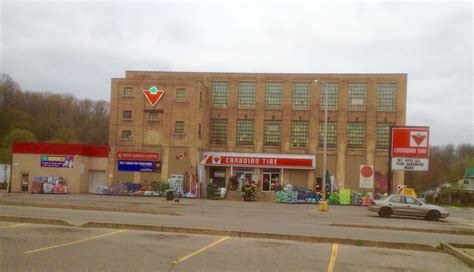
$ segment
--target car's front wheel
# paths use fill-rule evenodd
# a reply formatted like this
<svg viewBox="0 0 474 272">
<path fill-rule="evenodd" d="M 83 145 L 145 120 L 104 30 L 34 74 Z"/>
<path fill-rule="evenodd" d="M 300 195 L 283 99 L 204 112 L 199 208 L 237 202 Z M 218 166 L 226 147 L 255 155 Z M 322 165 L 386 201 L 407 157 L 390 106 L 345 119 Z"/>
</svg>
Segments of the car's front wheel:
<svg viewBox="0 0 474 272">
<path fill-rule="evenodd" d="M 381 208 L 381 209 L 378 214 L 380 214 L 378 215 L 382 217 L 389 218 L 392 214 L 393 212 L 391 208 L 387 207 L 385 207 Z"/>
<path fill-rule="evenodd" d="M 429 212 L 427 216 L 427 219 L 431 221 L 438 221 L 440 219 L 441 215 L 439 211 L 433 210 Z"/>
</svg>

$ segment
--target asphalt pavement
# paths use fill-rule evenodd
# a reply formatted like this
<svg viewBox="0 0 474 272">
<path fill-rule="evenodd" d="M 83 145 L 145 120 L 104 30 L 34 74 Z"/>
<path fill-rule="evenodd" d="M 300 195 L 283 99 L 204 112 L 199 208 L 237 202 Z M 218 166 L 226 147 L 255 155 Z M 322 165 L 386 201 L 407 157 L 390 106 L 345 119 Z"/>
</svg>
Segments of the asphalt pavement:
<svg viewBox="0 0 474 272">
<path fill-rule="evenodd" d="M 403 231 L 399 230 L 392 230 L 357 228 L 331 226 L 324 224 L 319 224 L 320 216 L 328 216 L 328 213 L 320 212 L 315 209 L 308 210 L 304 213 L 300 213 L 300 217 L 277 215 L 270 218 L 248 215 L 242 216 L 238 213 L 226 217 L 193 215 L 179 216 L 155 215 L 135 213 L 128 213 L 93 211 L 13 206 L 0 206 L 1 214 L 5 216 L 33 217 L 38 218 L 60 219 L 77 226 L 93 222 L 132 224 L 154 226 L 170 226 L 205 229 L 232 230 L 265 233 L 274 233 L 296 235 L 307 235 L 325 237 L 333 237 L 351 239 L 423 244 L 436 247 L 440 242 L 461 243 L 469 243 L 474 244 L 474 236 Z M 416 219 L 392 218 L 395 223 L 401 221 L 409 224 Z"/>
<path fill-rule="evenodd" d="M 450 255 L 438 252 L 429 252 L 373 248 L 321 243 L 319 244 L 300 242 L 212 236 L 109 229 L 53 226 L 20 223 L 0 222 L 0 261 L 3 271 L 444 271 L 472 271 L 468 266 Z"/>
</svg>

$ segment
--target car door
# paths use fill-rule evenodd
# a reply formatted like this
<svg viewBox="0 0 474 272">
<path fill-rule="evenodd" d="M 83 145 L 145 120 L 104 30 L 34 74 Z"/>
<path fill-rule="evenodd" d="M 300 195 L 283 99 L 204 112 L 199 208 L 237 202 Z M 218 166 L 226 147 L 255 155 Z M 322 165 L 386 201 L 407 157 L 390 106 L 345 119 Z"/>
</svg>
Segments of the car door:
<svg viewBox="0 0 474 272">
<path fill-rule="evenodd" d="M 393 196 L 389 201 L 388 206 L 392 209 L 393 213 L 393 214 L 398 215 L 403 214 L 405 207 L 404 201 L 402 196 Z"/>
<path fill-rule="evenodd" d="M 417 200 L 413 198 L 408 196 L 404 196 L 404 200 L 405 204 L 404 213 L 408 215 L 417 216 L 422 216 L 423 214 L 423 212 L 422 208 L 420 204 Z"/>
<path fill-rule="evenodd" d="M 423 206 L 423 203 L 422 203 L 414 198 L 413 197 L 405 196 L 405 202 L 407 205 L 407 211 L 411 214 L 409 215 L 420 216 L 426 216 L 426 210 Z"/>
</svg>

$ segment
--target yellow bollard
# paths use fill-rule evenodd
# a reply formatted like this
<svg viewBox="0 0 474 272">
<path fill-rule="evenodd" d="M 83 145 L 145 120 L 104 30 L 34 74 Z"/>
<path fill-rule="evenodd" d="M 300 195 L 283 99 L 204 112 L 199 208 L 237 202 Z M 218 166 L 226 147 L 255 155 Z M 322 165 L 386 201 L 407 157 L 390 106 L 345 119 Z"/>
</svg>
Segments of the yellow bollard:
<svg viewBox="0 0 474 272">
<path fill-rule="evenodd" d="M 328 202 L 326 201 L 319 201 L 319 210 L 322 211 L 328 211 Z"/>
</svg>

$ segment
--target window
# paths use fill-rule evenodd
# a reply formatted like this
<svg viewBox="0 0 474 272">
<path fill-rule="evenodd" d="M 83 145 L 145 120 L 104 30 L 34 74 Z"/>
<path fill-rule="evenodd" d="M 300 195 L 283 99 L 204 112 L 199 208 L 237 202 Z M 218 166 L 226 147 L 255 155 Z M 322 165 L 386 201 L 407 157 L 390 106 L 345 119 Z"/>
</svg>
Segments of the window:
<svg viewBox="0 0 474 272">
<path fill-rule="evenodd" d="M 125 87 L 123 90 L 122 96 L 123 95 L 125 97 L 133 97 L 133 88 L 131 87 Z"/>
<path fill-rule="evenodd" d="M 328 101 L 328 110 L 337 110 L 338 104 L 338 83 L 328 83 L 326 84 L 322 84 L 320 90 L 321 90 L 320 95 L 320 108 L 321 110 L 325 110 L 325 94 L 327 91 Z"/>
<path fill-rule="evenodd" d="M 255 108 L 256 92 L 256 84 L 253 82 L 240 82 L 239 84 L 238 99 L 238 108 Z"/>
<path fill-rule="evenodd" d="M 202 92 L 200 92 L 199 95 L 199 102 L 201 105 L 203 101 L 202 97 L 203 99 Z"/>
<path fill-rule="evenodd" d="M 212 85 L 212 106 L 216 108 L 227 108 L 228 102 L 228 83 L 226 82 L 213 82 Z"/>
<path fill-rule="evenodd" d="M 266 83 L 265 96 L 265 108 L 268 109 L 279 109 L 282 107 L 283 95 L 283 84 L 281 83 Z"/>
<path fill-rule="evenodd" d="M 376 128 L 376 148 L 382 149 L 389 148 L 390 140 L 390 126 L 395 125 L 392 123 L 377 123 Z"/>
<path fill-rule="evenodd" d="M 361 148 L 365 147 L 366 135 L 366 127 L 365 123 L 351 122 L 349 122 L 347 126 L 347 147 L 352 148 Z"/>
<path fill-rule="evenodd" d="M 264 145 L 269 146 L 280 146 L 281 144 L 281 121 L 265 121 L 264 126 Z"/>
<path fill-rule="evenodd" d="M 128 110 L 124 110 L 123 113 L 122 118 L 125 119 L 132 119 L 132 111 Z"/>
<path fill-rule="evenodd" d="M 177 89 L 176 94 L 176 102 L 186 102 L 186 89 L 182 88 L 178 88 L 180 89 Z"/>
<path fill-rule="evenodd" d="M 367 96 L 367 91 L 368 87 L 367 83 L 349 83 L 349 92 L 348 99 L 349 97 L 348 105 L 348 109 L 351 111 L 364 111 L 366 110 Z"/>
<path fill-rule="evenodd" d="M 124 139 L 131 139 L 131 131 L 129 130 L 124 130 L 123 129 L 121 138 Z"/>
<path fill-rule="evenodd" d="M 154 111 L 150 111 L 148 116 L 148 120 L 158 120 L 158 112 Z"/>
<path fill-rule="evenodd" d="M 403 203 L 403 201 L 402 196 L 395 196 L 391 198 L 389 202 L 396 203 Z"/>
<path fill-rule="evenodd" d="M 175 124 L 175 133 L 182 134 L 184 134 L 184 121 L 176 121 Z"/>
<path fill-rule="evenodd" d="M 305 110 L 309 110 L 310 92 L 310 83 L 294 83 L 293 86 L 293 109 Z"/>
<path fill-rule="evenodd" d="M 337 141 L 337 122 L 327 122 L 327 147 L 332 147 L 330 148 L 336 147 Z M 318 147 L 323 147 L 324 145 L 324 122 L 320 122 L 319 127 Z"/>
<path fill-rule="evenodd" d="M 411 197 L 406 197 L 405 195 L 405 202 L 406 204 L 415 205 L 419 205 L 419 202 L 415 199 Z"/>
<path fill-rule="evenodd" d="M 211 119 L 210 130 L 210 144 L 214 144 L 225 145 L 227 144 L 227 139 L 228 123 L 227 119 Z"/>
<path fill-rule="evenodd" d="M 198 136 L 201 137 L 202 133 L 201 135 L 202 126 L 199 122 L 198 129 Z"/>
<path fill-rule="evenodd" d="M 465 179 L 467 180 L 464 180 L 464 185 L 469 185 L 469 180 Z"/>
<path fill-rule="evenodd" d="M 254 120 L 238 120 L 237 125 L 237 145 L 253 145 L 254 143 Z"/>
<path fill-rule="evenodd" d="M 291 128 L 291 146 L 294 147 L 307 147 L 308 145 L 309 139 L 308 141 L 309 133 L 309 122 L 307 121 L 292 121 Z"/>
<path fill-rule="evenodd" d="M 397 87 L 396 83 L 379 83 L 377 86 L 377 111 L 396 111 L 396 91 Z"/>
</svg>

